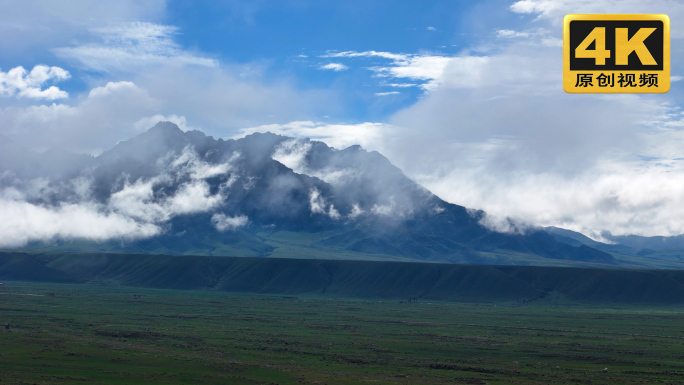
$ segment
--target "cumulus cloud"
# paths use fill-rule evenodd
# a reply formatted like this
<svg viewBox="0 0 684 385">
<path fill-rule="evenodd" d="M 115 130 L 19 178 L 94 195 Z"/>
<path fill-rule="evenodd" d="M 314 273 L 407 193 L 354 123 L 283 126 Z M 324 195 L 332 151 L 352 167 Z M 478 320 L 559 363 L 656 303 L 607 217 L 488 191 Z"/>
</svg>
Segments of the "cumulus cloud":
<svg viewBox="0 0 684 385">
<path fill-rule="evenodd" d="M 11 69 L 7 72 L 0 71 L 0 96 L 15 96 L 23 98 L 53 100 L 60 99 L 68 97 L 68 93 L 55 86 L 49 86 L 48 88 L 42 89 L 45 84 L 51 82 L 59 82 L 70 78 L 69 72 L 59 67 L 49 67 L 45 65 L 36 65 L 29 73 L 21 66 L 16 67 Z"/>
<path fill-rule="evenodd" d="M 237 228 L 245 226 L 248 222 L 248 217 L 243 215 L 235 216 L 231 217 L 221 213 L 212 215 L 211 221 L 217 230 L 221 231 L 232 230 L 236 230 Z"/>
<path fill-rule="evenodd" d="M 159 64 L 168 65 L 196 65 L 208 67 L 216 67 L 219 63 L 215 60 L 185 51 L 173 40 L 174 35 L 178 33 L 177 27 L 146 22 L 127 22 L 125 23 L 90 29 L 91 34 L 100 41 L 78 45 L 71 47 L 63 47 L 54 49 L 55 54 L 59 57 L 74 61 L 87 69 L 106 72 L 117 71 L 134 71 L 143 66 Z"/>
<path fill-rule="evenodd" d="M 326 70 L 332 70 L 336 72 L 347 70 L 349 68 L 345 65 L 340 63 L 330 63 L 323 65 L 319 66 L 319 69 Z"/>
</svg>

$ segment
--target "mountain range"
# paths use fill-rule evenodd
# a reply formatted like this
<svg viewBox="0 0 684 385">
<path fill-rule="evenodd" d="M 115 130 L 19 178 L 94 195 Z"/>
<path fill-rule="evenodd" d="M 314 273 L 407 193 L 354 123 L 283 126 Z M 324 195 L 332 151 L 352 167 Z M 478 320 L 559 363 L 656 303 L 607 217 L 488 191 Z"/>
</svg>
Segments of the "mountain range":
<svg viewBox="0 0 684 385">
<path fill-rule="evenodd" d="M 264 133 L 253 134 L 239 139 L 215 139 L 198 131 L 183 132 L 174 123 L 160 122 L 149 130 L 94 157 L 55 150 L 40 153 L 29 151 L 3 137 L 0 146 L 0 186 L 4 192 L 2 204 L 21 205 L 26 213 L 41 211 L 48 218 L 70 218 L 59 229 L 25 237 L 25 241 L 3 247 L 24 250 L 189 255 L 443 262 L 464 264 L 684 268 L 677 249 L 684 246 L 684 237 L 649 239 L 635 236 L 609 238 L 614 244 L 600 243 L 570 230 L 512 225 L 509 233 L 496 232 L 485 225 L 486 213 L 446 202 L 409 178 L 380 153 L 355 146 L 335 150 L 321 142 Z"/>
</svg>

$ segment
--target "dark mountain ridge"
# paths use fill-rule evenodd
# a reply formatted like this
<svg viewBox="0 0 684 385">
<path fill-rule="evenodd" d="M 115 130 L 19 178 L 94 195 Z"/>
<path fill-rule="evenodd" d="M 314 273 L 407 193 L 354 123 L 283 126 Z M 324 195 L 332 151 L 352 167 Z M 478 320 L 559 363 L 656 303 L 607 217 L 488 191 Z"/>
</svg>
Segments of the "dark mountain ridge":
<svg viewBox="0 0 684 385">
<path fill-rule="evenodd" d="M 314 296 L 403 300 L 410 299 L 469 302 L 566 303 L 625 305 L 681 305 L 684 301 L 684 270 L 652 270 L 568 268 L 529 266 L 487 266 L 405 262 L 310 260 L 278 258 L 248 258 L 197 256 L 191 257 L 179 256 L 89 253 L 42 253 L 0 252 L 0 281 L 29 281 L 131 286 L 164 289 L 218 291 L 281 295 Z"/>
</svg>

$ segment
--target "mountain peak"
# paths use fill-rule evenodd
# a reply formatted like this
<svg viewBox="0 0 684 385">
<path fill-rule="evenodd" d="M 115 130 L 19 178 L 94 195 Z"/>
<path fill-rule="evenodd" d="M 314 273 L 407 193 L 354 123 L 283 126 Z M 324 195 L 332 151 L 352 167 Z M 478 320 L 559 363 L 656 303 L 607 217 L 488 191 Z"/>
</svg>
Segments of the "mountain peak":
<svg viewBox="0 0 684 385">
<path fill-rule="evenodd" d="M 364 150 L 362 146 L 357 144 L 353 145 L 352 145 L 344 149 L 343 151 L 347 151 L 351 152 L 356 151 L 360 151 Z"/>
<path fill-rule="evenodd" d="M 147 132 L 154 132 L 166 134 L 171 134 L 171 135 L 184 132 L 175 124 L 169 121 L 160 121 L 154 126 L 147 130 Z"/>
<path fill-rule="evenodd" d="M 120 142 L 110 150 L 106 151 L 98 157 L 101 162 L 116 161 L 126 159 L 136 159 L 142 162 L 153 162 L 159 157 L 164 155 L 170 151 L 178 151 L 190 143 L 190 137 L 175 124 L 167 121 L 161 121 L 146 131 L 130 139 Z"/>
</svg>

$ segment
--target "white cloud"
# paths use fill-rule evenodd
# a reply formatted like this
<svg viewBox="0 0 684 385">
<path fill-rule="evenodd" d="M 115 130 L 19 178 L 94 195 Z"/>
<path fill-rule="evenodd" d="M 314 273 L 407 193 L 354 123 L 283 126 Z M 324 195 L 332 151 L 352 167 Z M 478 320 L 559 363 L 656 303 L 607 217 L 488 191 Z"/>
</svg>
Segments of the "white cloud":
<svg viewBox="0 0 684 385">
<path fill-rule="evenodd" d="M 538 225 L 553 225 L 571 229 L 595 236 L 603 230 L 610 230 L 614 235 L 635 234 L 648 236 L 663 235 L 678 235 L 684 233 L 684 225 L 681 221 L 684 211 L 684 182 L 684 172 L 680 161 L 669 160 L 662 162 L 653 161 L 646 165 L 611 163 L 599 164 L 584 170 L 578 175 L 564 176 L 553 173 L 516 172 L 515 177 L 502 177 L 499 172 L 487 174 L 488 170 L 482 167 L 475 170 L 459 169 L 442 178 L 420 180 L 439 195 L 450 201 L 456 201 L 465 205 L 484 209 L 489 215 L 490 220 L 502 222 L 507 217 Z M 659 166 L 655 163 L 675 163 L 674 167 Z"/>
<path fill-rule="evenodd" d="M 200 127 L 209 134 L 221 137 L 234 133 L 237 128 L 273 122 L 287 122 L 307 116 L 320 116 L 334 113 L 342 108 L 333 91 L 315 89 L 303 91 L 286 79 L 266 79 L 263 73 L 269 69 L 264 62 L 236 64 L 219 63 L 216 56 L 192 50 L 179 44 L 178 35 L 182 33 L 177 27 L 163 24 L 162 19 L 165 15 L 165 1 L 151 0 L 143 3 L 125 0 L 113 2 L 103 1 L 85 7 L 77 1 L 66 0 L 58 4 L 52 1 L 29 0 L 0 4 L 0 33 L 0 47 L 12 49 L 13 55 L 22 50 L 53 50 L 58 56 L 89 71 L 85 81 L 98 87 L 111 80 L 113 84 L 133 83 L 144 95 L 123 96 L 135 92 L 130 88 L 117 90 L 119 97 L 112 97 L 109 106 L 94 102 L 98 95 L 83 95 L 41 110 L 31 110 L 21 107 L 5 108 L 0 114 L 0 133 L 34 146 L 33 140 L 23 140 L 33 137 L 40 148 L 62 146 L 68 149 L 98 153 L 144 129 L 156 118 L 177 122 L 183 130 Z M 40 94 L 32 90 L 25 96 L 55 98 L 62 95 L 57 88 L 49 88 Z M 18 130 L 18 119 L 25 130 Z M 95 119 L 96 112 L 102 114 L 99 120 Z M 12 135 L 23 135 L 27 138 L 16 138 Z M 58 130 L 63 130 L 65 135 L 57 135 Z"/>
<path fill-rule="evenodd" d="M 364 212 L 360 207 L 359 205 L 355 203 L 355 204 L 352 205 L 352 209 L 350 213 L 349 214 L 349 218 L 352 219 L 356 218 L 361 215 L 365 213 Z"/>
<path fill-rule="evenodd" d="M 429 26 L 425 28 L 428 30 L 431 31 L 436 31 L 436 28 L 432 26 Z"/>
<path fill-rule="evenodd" d="M 516 32 L 518 31 L 503 29 L 505 30 L 498 30 L 497 33 L 497 37 L 500 38 L 506 38 L 525 37 L 529 37 L 529 34 L 525 32 Z"/>
<path fill-rule="evenodd" d="M 316 188 L 312 188 L 309 193 L 309 197 L 310 209 L 311 212 L 317 214 L 324 214 L 326 211 L 326 204 L 324 199 Z"/>
<path fill-rule="evenodd" d="M 30 51 L 38 52 L 62 45 L 75 39 L 81 38 L 84 30 L 101 27 L 113 23 L 131 20 L 145 20 L 152 21 L 165 16 L 166 0 L 153 0 L 141 2 L 133 0 L 99 1 L 84 6 L 82 1 L 76 0 L 66 0 L 57 2 L 50 0 L 25 0 L 23 1 L 8 1 L 0 2 L 0 47 L 4 55 L 20 55 Z"/>
<path fill-rule="evenodd" d="M 341 216 L 339 212 L 335 209 L 334 205 L 331 204 L 329 208 L 328 215 L 329 215 L 331 219 L 337 220 L 341 218 Z"/>
<path fill-rule="evenodd" d="M 394 214 L 395 208 L 395 203 L 393 199 L 392 199 L 390 203 L 391 204 L 383 205 L 374 204 L 370 211 L 374 214 L 377 215 L 381 215 L 388 216 Z"/>
<path fill-rule="evenodd" d="M 252 64 L 234 67 L 223 65 L 217 68 L 210 68 L 194 66 L 183 67 L 169 66 L 143 71 L 136 75 L 135 83 L 145 90 L 163 106 L 163 110 L 140 116 L 137 119 L 155 114 L 184 116 L 194 126 L 201 127 L 206 134 L 224 137 L 242 127 L 248 127 L 273 122 L 285 122 L 295 120 L 304 116 L 320 116 L 337 110 L 338 100 L 331 92 L 323 90 L 299 90 L 293 85 L 285 81 L 277 80 L 267 82 L 256 76 L 241 77 L 240 74 L 253 72 Z"/>
<path fill-rule="evenodd" d="M 519 31 L 507 29 L 497 30 L 496 33 L 497 38 L 509 39 L 516 38 L 530 38 L 539 37 L 550 38 L 550 31 L 546 29 L 542 28 L 535 28 L 522 31 Z"/>
<path fill-rule="evenodd" d="M 75 61 L 87 69 L 106 72 L 117 71 L 129 72 L 138 70 L 142 67 L 152 65 L 196 65 L 208 67 L 216 67 L 219 63 L 213 59 L 201 56 L 185 51 L 173 40 L 173 36 L 178 32 L 176 27 L 145 22 L 128 22 L 110 26 L 91 29 L 91 33 L 100 40 L 99 42 L 82 44 L 71 47 L 63 47 L 54 49 L 55 54 L 59 57 Z"/>
<path fill-rule="evenodd" d="M 441 83 L 445 68 L 452 60 L 458 60 L 458 58 L 428 55 L 409 56 L 404 61 L 396 61 L 390 66 L 379 66 L 371 68 L 376 72 L 376 76 L 428 81 L 421 86 L 426 89 L 434 89 Z"/>
<path fill-rule="evenodd" d="M 133 124 L 135 130 L 140 132 L 145 131 L 159 122 L 167 121 L 176 124 L 181 130 L 185 132 L 195 130 L 202 131 L 198 128 L 192 127 L 187 124 L 187 120 L 185 116 L 179 116 L 174 114 L 168 115 L 157 114 L 147 117 L 143 117 Z"/>
<path fill-rule="evenodd" d="M 178 192 L 169 200 L 169 210 L 175 214 L 186 214 L 206 212 L 216 207 L 221 204 L 224 198 L 221 194 L 211 194 L 208 183 L 202 181 L 182 185 Z"/>
<path fill-rule="evenodd" d="M 459 68 L 463 73 L 462 84 L 469 87 L 475 82 L 470 79 L 473 71 L 477 71 L 488 59 L 487 57 L 469 56 L 446 56 L 426 54 L 402 54 L 378 51 L 366 51 L 362 52 L 350 51 L 343 52 L 328 52 L 324 57 L 367 58 L 378 58 L 390 60 L 390 64 L 369 67 L 377 77 L 393 79 L 407 79 L 422 82 L 419 86 L 426 90 L 433 90 L 443 84 L 448 68 Z M 406 87 L 411 85 L 404 83 L 390 83 L 396 87 Z M 457 84 L 452 81 L 451 86 Z"/>
<path fill-rule="evenodd" d="M 584 96 L 577 99 L 551 88 L 536 93 L 507 95 L 496 88 L 485 87 L 478 89 L 457 89 L 435 92 L 422 101 L 396 115 L 392 122 L 396 126 L 406 126 L 402 136 L 395 136 L 392 146 L 385 154 L 409 175 L 442 198 L 454 203 L 487 211 L 494 218 L 512 217 L 529 223 L 567 227 L 585 231 L 609 230 L 618 233 L 627 233 L 672 235 L 677 228 L 683 232 L 674 216 L 657 223 L 648 224 L 643 218 L 644 213 L 679 212 L 677 192 L 664 188 L 665 174 L 674 182 L 678 179 L 674 171 L 656 163 L 672 163 L 678 156 L 675 148 L 683 141 L 676 136 L 678 120 L 672 117 L 673 112 L 656 99 L 633 96 Z M 661 186 L 660 194 L 646 194 L 636 202 L 631 189 L 646 191 L 651 184 Z M 636 154 L 660 159 L 643 165 Z M 669 127 L 670 134 L 658 133 L 656 127 Z M 627 182 L 643 179 L 630 187 Z"/>
<path fill-rule="evenodd" d="M 562 56 L 559 23 L 566 13 L 621 13 L 608 10 L 612 4 L 626 13 L 653 13 L 644 2 L 590 2 L 528 1 L 518 3 L 514 10 L 541 16 L 516 30 L 494 30 L 496 49 L 488 48 L 486 56 L 461 55 L 450 57 L 443 69 L 427 73 L 428 83 L 437 86 L 413 105 L 395 114 L 389 121 L 390 140 L 381 151 L 411 177 L 447 201 L 487 211 L 486 225 L 505 231 L 520 231 L 506 218 L 511 217 L 522 223 L 559 226 L 581 231 L 594 236 L 606 229 L 616 234 L 673 235 L 684 233 L 680 180 L 684 180 L 680 149 L 684 142 L 682 113 L 671 95 L 584 95 L 577 97 L 563 93 L 561 82 Z M 410 58 L 420 56 L 407 54 L 393 59 L 392 67 L 411 67 Z M 663 1 L 657 6 L 672 17 L 683 6 Z"/>
<path fill-rule="evenodd" d="M 329 52 L 320 57 L 327 58 L 342 58 L 373 57 L 379 57 L 396 61 L 406 61 L 409 55 L 401 54 L 389 53 L 391 52 L 375 51 L 374 50 L 361 52 L 353 51 L 333 52 Z"/>
<path fill-rule="evenodd" d="M 518 52 L 503 53 L 498 55 L 483 56 L 465 55 L 458 56 L 414 55 L 394 54 L 371 51 L 358 53 L 340 53 L 350 57 L 360 57 L 377 56 L 383 58 L 391 58 L 392 62 L 388 65 L 370 67 L 377 77 L 395 79 L 408 79 L 422 83 L 418 84 L 410 83 L 381 83 L 381 85 L 395 87 L 408 87 L 417 86 L 429 91 L 433 91 L 439 88 L 478 88 L 486 86 L 517 83 L 527 86 L 531 84 L 536 86 L 541 82 L 548 82 L 556 79 L 553 70 L 549 71 L 547 66 L 556 62 L 550 63 L 550 56 L 541 56 L 540 60 L 525 54 L 541 49 L 536 45 L 543 45 L 542 51 L 549 48 L 556 49 L 560 40 L 556 40 L 552 37 L 544 35 L 542 39 L 529 46 L 520 42 Z M 380 92 L 375 95 L 382 96 L 393 94 Z M 542 72 L 536 69 L 542 67 Z"/>
<path fill-rule="evenodd" d="M 319 66 L 319 69 L 326 70 L 332 70 L 336 72 L 347 70 L 349 68 L 345 65 L 340 63 L 330 63 L 323 65 Z"/>
<path fill-rule="evenodd" d="M 568 1 L 548 0 L 521 0 L 523 1 L 518 1 L 510 6 L 510 8 L 513 12 L 520 13 L 538 13 L 544 15 L 549 15 L 559 10 L 565 6 L 570 5 L 567 3 L 573 3 Z"/>
<path fill-rule="evenodd" d="M 653 0 L 649 1 L 637 0 L 521 0 L 514 3 L 510 6 L 510 10 L 516 13 L 537 15 L 538 20 L 545 19 L 551 21 L 553 25 L 560 25 L 564 16 L 568 14 L 641 14 L 664 13 L 668 15 L 671 20 L 680 20 L 684 15 L 684 3 L 676 0 Z M 678 38 L 684 37 L 684 30 L 676 23 L 671 24 L 672 38 Z"/>
<path fill-rule="evenodd" d="M 272 158 L 289 168 L 298 173 L 304 173 L 306 166 L 306 162 L 305 158 L 312 146 L 310 142 L 296 139 L 289 140 L 282 143 L 276 148 Z"/>
<path fill-rule="evenodd" d="M 561 48 L 563 44 L 562 36 L 557 33 L 555 33 L 548 29 L 544 28 L 535 28 L 521 31 L 506 29 L 497 30 L 496 35 L 497 39 L 515 39 L 526 40 L 527 43 L 533 45 L 541 45 L 549 47 L 554 47 Z"/>
<path fill-rule="evenodd" d="M 353 145 L 360 145 L 365 148 L 371 150 L 377 150 L 381 152 L 392 139 L 393 135 L 397 132 L 398 128 L 382 123 L 373 123 L 369 122 L 356 124 L 328 124 L 320 122 L 306 121 L 296 121 L 286 124 L 272 124 L 242 129 L 240 134 L 233 138 L 239 138 L 257 132 L 271 132 L 282 135 L 303 138 L 309 138 L 315 140 L 321 141 L 332 147 L 339 149 L 343 149 Z"/>
<path fill-rule="evenodd" d="M 62 81 L 70 78 L 69 72 L 59 67 L 49 67 L 45 65 L 36 65 L 29 73 L 21 66 L 16 67 L 11 69 L 7 72 L 0 71 L 0 95 L 5 96 L 15 96 L 36 99 L 56 100 L 68 97 L 68 93 L 55 86 L 51 86 L 45 89 L 42 89 L 45 83 Z"/>
<path fill-rule="evenodd" d="M 106 202 L 101 205 L 90 200 L 90 180 L 83 178 L 75 179 L 71 185 L 49 186 L 47 180 L 33 180 L 21 191 L 14 187 L 7 186 L 0 190 L 0 247 L 17 247 L 32 241 L 49 241 L 55 239 L 85 239 L 99 241 L 114 239 L 139 239 L 161 234 L 165 223 L 177 216 L 211 211 L 222 205 L 227 196 L 231 180 L 221 185 L 218 192 L 212 194 L 206 179 L 233 171 L 233 163 L 240 155 L 235 155 L 225 163 L 210 164 L 202 160 L 189 146 L 176 156 L 163 157 L 157 162 L 163 171 L 153 178 L 143 178 L 130 182 L 126 180 L 123 186 L 118 191 L 114 191 Z M 221 231 L 246 224 L 246 217 L 218 217 L 211 222 Z M 53 205 L 31 203 L 28 199 L 41 200 L 49 196 L 62 196 L 61 201 Z M 174 192 L 167 195 L 157 193 L 161 187 Z M 77 200 L 71 203 L 66 197 L 75 192 Z"/>
<path fill-rule="evenodd" d="M 226 197 L 226 192 L 221 190 L 211 195 L 209 184 L 204 180 L 227 173 L 232 169 L 231 163 L 238 158 L 233 156 L 227 163 L 210 164 L 200 159 L 193 148 L 187 147 L 178 156 L 172 159 L 160 159 L 167 171 L 153 178 L 137 180 L 132 183 L 125 183 L 122 189 L 112 194 L 109 200 L 110 209 L 141 221 L 156 223 L 165 222 L 178 215 L 207 212 L 220 206 Z M 155 199 L 154 194 L 155 188 L 170 185 L 184 177 L 190 177 L 189 181 L 181 183 L 173 195 Z"/>
<path fill-rule="evenodd" d="M 389 92 L 379 92 L 374 94 L 377 96 L 384 96 L 397 95 L 401 93 L 397 91 L 391 91 Z"/>
<path fill-rule="evenodd" d="M 248 217 L 243 215 L 231 217 L 224 214 L 214 214 L 211 219 L 212 224 L 214 225 L 217 230 L 222 231 L 231 230 L 233 231 L 240 227 L 245 226 L 248 222 Z"/>
<path fill-rule="evenodd" d="M 341 186 L 350 181 L 358 178 L 359 174 L 357 170 L 350 168 L 337 169 L 330 167 L 331 168 L 326 168 L 315 170 L 304 169 L 302 173 L 305 174 L 316 177 L 334 186 Z"/>
<path fill-rule="evenodd" d="M 328 205 L 325 199 L 316 188 L 312 188 L 309 193 L 310 210 L 312 214 L 321 214 L 329 216 L 332 219 L 337 220 L 342 217 L 332 204 Z"/>
<path fill-rule="evenodd" d="M 152 115 L 159 107 L 159 102 L 151 97 L 147 92 L 131 82 L 110 82 L 103 86 L 94 88 L 86 95 L 75 100 L 70 104 L 57 104 L 21 107 L 7 107 L 0 110 L 0 133 L 9 137 L 33 149 L 43 149 L 53 147 L 58 147 L 79 152 L 97 152 L 110 147 L 120 140 L 124 140 L 139 132 L 135 124 L 141 117 Z"/>
<path fill-rule="evenodd" d="M 557 27 L 566 13 L 654 13 L 653 9 L 666 10 L 670 17 L 680 15 L 684 18 L 684 4 L 677 4 L 669 0 L 662 0 L 647 4 L 636 0 L 619 1 L 615 0 L 596 1 L 592 0 L 571 1 L 567 0 L 525 0 L 516 2 L 509 8 L 514 12 L 526 14 L 538 14 L 539 18 L 532 27 L 520 30 L 500 29 L 494 31 L 497 38 L 502 43 L 506 40 L 516 41 L 520 48 L 527 44 L 527 54 L 522 54 L 509 50 L 506 46 L 493 48 L 490 43 L 483 43 L 483 47 L 476 47 L 453 56 L 427 53 L 409 54 L 369 50 L 361 51 L 327 52 L 322 58 L 371 58 L 389 60 L 388 64 L 375 64 L 368 68 L 373 71 L 377 77 L 392 79 L 406 79 L 421 83 L 420 87 L 429 92 L 441 87 L 460 88 L 476 88 L 501 83 L 515 82 L 524 86 L 529 83 L 533 87 L 538 85 L 537 75 L 531 68 L 537 66 L 532 62 L 537 58 L 529 52 L 539 49 L 539 46 L 556 49 L 556 56 L 563 58 L 559 50 L 562 46 L 562 32 Z M 549 71 L 543 70 L 540 75 L 545 79 L 549 78 Z M 543 56 L 542 60 L 548 65 L 550 56 Z M 492 68 L 504 68 L 501 72 L 493 71 Z M 486 54 L 477 55 L 478 49 Z M 547 19 L 552 24 L 546 25 Z M 623 12 L 615 12 L 617 8 Z M 503 52 L 497 52 L 501 47 Z"/>
<path fill-rule="evenodd" d="M 0 199 L 0 247 L 19 247 L 31 241 L 47 241 L 57 238 L 64 239 L 85 238 L 97 241 L 103 241 L 115 238 L 133 239 L 150 237 L 159 234 L 161 229 L 153 223 L 140 223 L 131 218 L 117 213 L 105 212 L 95 205 L 91 204 L 63 204 L 56 207 L 45 207 L 23 201 Z"/>
<path fill-rule="evenodd" d="M 398 88 L 402 88 L 417 87 L 418 85 L 419 84 L 410 83 L 385 83 L 381 85 L 385 86 Z"/>
<path fill-rule="evenodd" d="M 350 168 L 339 169 L 337 168 L 327 167 L 320 169 L 312 170 L 307 163 L 306 158 L 312 147 L 312 142 L 296 138 L 283 142 L 277 146 L 271 158 L 292 169 L 295 173 L 316 177 L 334 186 L 339 186 L 358 177 L 358 171 Z"/>
<path fill-rule="evenodd" d="M 179 156 L 169 164 L 175 169 L 180 169 L 185 173 L 189 175 L 191 179 L 195 180 L 212 178 L 227 173 L 233 169 L 232 163 L 239 159 L 241 155 L 239 152 L 235 152 L 226 163 L 212 164 L 206 162 L 199 158 L 199 157 L 192 147 L 187 146 Z"/>
<path fill-rule="evenodd" d="M 277 83 L 265 85 L 253 80 L 244 80 L 235 75 L 240 69 L 224 68 L 178 68 L 173 66 L 146 70 L 135 75 L 136 81 L 109 82 L 101 86 L 94 87 L 90 92 L 59 104 L 36 106 L 18 106 L 0 107 L 0 133 L 28 147 L 41 150 L 52 147 L 58 147 L 72 151 L 96 154 L 151 127 L 160 120 L 175 122 L 182 130 L 200 129 L 208 134 L 221 137 L 236 131 L 240 127 L 248 127 L 274 121 L 290 121 L 301 115 L 316 115 L 317 110 L 329 104 L 332 99 L 330 93 L 322 91 L 307 91 L 297 92 L 287 83 Z"/>
</svg>

